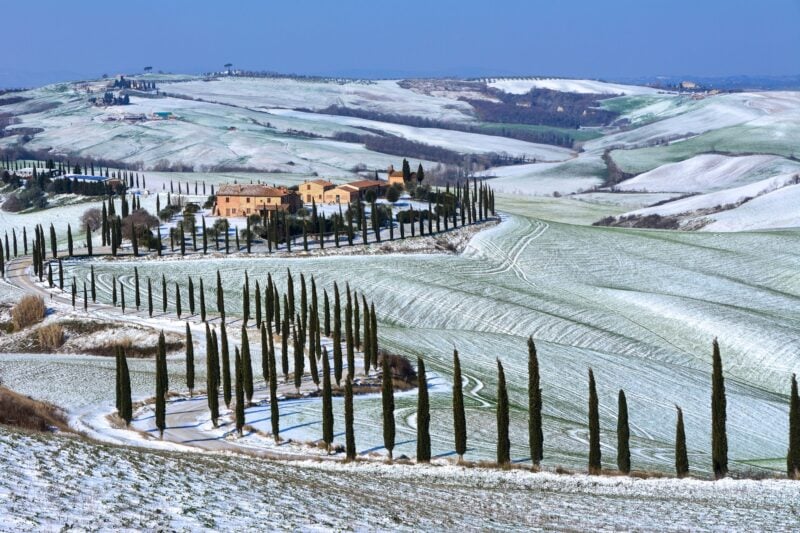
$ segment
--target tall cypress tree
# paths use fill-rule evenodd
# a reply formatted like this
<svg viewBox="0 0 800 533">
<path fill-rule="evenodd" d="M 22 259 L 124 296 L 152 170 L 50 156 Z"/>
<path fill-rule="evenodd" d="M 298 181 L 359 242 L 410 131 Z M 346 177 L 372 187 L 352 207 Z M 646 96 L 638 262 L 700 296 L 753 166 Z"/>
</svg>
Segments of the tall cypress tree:
<svg viewBox="0 0 800 533">
<path fill-rule="evenodd" d="M 165 340 L 163 331 L 161 331 L 158 341 L 158 351 L 156 361 L 156 387 L 155 410 L 155 421 L 160 435 L 163 439 L 163 433 L 166 427 L 165 419 L 166 415 L 166 399 L 167 389 L 166 385 L 167 381 L 165 373 L 166 371 L 166 359 Z"/>
<path fill-rule="evenodd" d="M 540 384 L 540 376 L 537 352 L 533 339 L 529 336 L 528 343 L 528 389 L 529 411 L 529 443 L 531 458 L 534 467 L 538 467 L 543 457 L 542 405 L 542 398 Z"/>
<path fill-rule="evenodd" d="M 221 318 L 221 322 L 225 321 L 224 295 L 221 280 L 220 272 L 217 269 L 217 309 L 219 314 Z"/>
<path fill-rule="evenodd" d="M 200 278 L 199 293 L 199 301 L 201 321 L 206 323 L 206 311 L 205 298 L 204 283 L 202 278 Z"/>
<path fill-rule="evenodd" d="M 241 354 L 242 378 L 245 397 L 249 405 L 252 401 L 254 390 L 251 355 L 249 341 L 246 327 L 243 323 L 242 330 L 242 347 Z"/>
<path fill-rule="evenodd" d="M 235 424 L 237 433 L 241 437 L 243 434 L 243 427 L 245 423 L 245 413 L 244 406 L 245 402 L 244 381 L 244 376 L 243 361 L 237 346 L 235 349 L 235 392 L 236 396 L 235 415 Z"/>
<path fill-rule="evenodd" d="M 360 317 L 359 300 L 358 296 L 354 291 L 353 305 L 354 303 L 353 314 L 353 326 L 354 344 L 356 348 L 360 349 L 362 344 L 361 342 L 360 323 Z"/>
<path fill-rule="evenodd" d="M 256 281 L 255 288 L 255 313 L 256 327 L 259 328 L 261 327 L 262 319 L 261 295 L 260 286 L 258 281 Z"/>
<path fill-rule="evenodd" d="M 345 448 L 346 454 L 346 461 L 353 461 L 356 457 L 356 448 L 354 430 L 353 388 L 352 380 L 349 376 L 345 381 L 344 400 L 345 422 L 345 434 L 346 444 Z"/>
<path fill-rule="evenodd" d="M 304 355 L 303 344 L 301 339 L 302 332 L 298 332 L 298 328 L 302 328 L 299 315 L 297 316 L 295 321 L 292 322 L 292 330 L 294 361 L 294 384 L 298 394 L 300 390 L 302 377 L 304 370 Z"/>
<path fill-rule="evenodd" d="M 73 238 L 71 229 L 71 225 L 68 224 L 67 233 L 68 249 L 68 253 L 71 258 L 74 255 L 73 250 L 74 246 L 73 242 Z M 7 235 L 6 238 L 6 246 L 8 249 L 8 244 Z"/>
<path fill-rule="evenodd" d="M 269 349 L 268 353 L 269 361 L 269 380 L 270 402 L 270 414 L 272 435 L 277 443 L 280 439 L 279 434 L 279 408 L 277 396 L 277 378 L 276 363 L 274 345 L 274 341 L 271 335 L 268 337 Z"/>
<path fill-rule="evenodd" d="M 800 396 L 798 396 L 798 388 L 796 376 L 792 374 L 789 416 L 789 447 L 787 457 L 787 474 L 790 479 L 800 479 Z"/>
<path fill-rule="evenodd" d="M 497 403 L 497 462 L 501 467 L 510 463 L 510 450 L 509 427 L 510 423 L 509 406 L 509 400 L 506 385 L 506 380 L 502 364 L 498 358 L 497 362 L 498 370 Z"/>
<path fill-rule="evenodd" d="M 269 387 L 270 376 L 269 361 L 269 348 L 268 335 L 266 326 L 266 322 L 262 322 L 260 331 L 261 335 L 262 373 L 266 387 Z"/>
<path fill-rule="evenodd" d="M 195 314 L 195 297 L 193 281 L 191 277 L 188 277 L 188 299 L 190 314 L 193 315 Z"/>
<path fill-rule="evenodd" d="M 689 465 L 684 426 L 683 416 L 681 408 L 676 405 L 677 415 L 675 452 L 676 470 L 677 477 L 680 478 L 686 477 L 689 473 Z"/>
<path fill-rule="evenodd" d="M 212 424 L 217 428 L 217 421 L 219 417 L 219 406 L 218 401 L 219 397 L 218 386 L 218 377 L 215 370 L 219 367 L 217 356 L 217 348 L 215 335 L 210 334 L 209 325 L 206 323 L 205 327 L 206 331 L 207 352 L 206 363 L 206 375 L 207 399 L 209 407 Z"/>
<path fill-rule="evenodd" d="M 327 338 L 331 335 L 330 307 L 330 304 L 328 294 L 326 289 L 323 293 L 324 305 L 324 333 Z"/>
<path fill-rule="evenodd" d="M 418 359 L 418 396 L 417 419 L 417 449 L 416 454 L 418 463 L 426 463 L 430 462 L 431 456 L 430 425 L 430 414 L 429 399 L 424 361 L 420 356 Z"/>
<path fill-rule="evenodd" d="M 86 241 L 87 253 L 90 258 L 93 254 L 92 245 L 92 234 L 91 229 L 87 223 L 86 228 Z"/>
<path fill-rule="evenodd" d="M 371 365 L 372 358 L 371 351 L 371 346 L 370 319 L 369 308 L 367 304 L 366 298 L 362 293 L 362 308 L 364 311 L 364 339 L 363 343 L 364 367 L 365 376 L 368 376 Z"/>
<path fill-rule="evenodd" d="M 148 276 L 147 281 L 147 293 L 148 309 L 148 313 L 151 318 L 153 315 L 153 305 L 152 290 L 152 286 L 150 278 Z"/>
<path fill-rule="evenodd" d="M 226 407 L 230 408 L 231 398 L 231 380 L 230 367 L 229 348 L 225 324 L 223 321 L 220 325 L 221 337 L 220 335 L 221 353 L 221 372 L 223 392 L 223 397 Z"/>
<path fill-rule="evenodd" d="M 714 474 L 716 479 L 720 479 L 726 476 L 728 472 L 726 423 L 726 399 L 722 363 L 717 339 L 715 337 L 713 345 L 712 404 L 712 457 Z"/>
<path fill-rule="evenodd" d="M 127 427 L 129 425 L 132 419 L 132 407 L 131 390 L 130 375 L 124 348 L 120 347 L 120 390 L 121 394 L 120 413 L 119 411 L 120 416 L 125 422 Z"/>
<path fill-rule="evenodd" d="M 377 319 L 375 311 L 374 302 L 370 306 L 370 324 L 371 346 L 370 352 L 372 360 L 372 366 L 377 367 L 378 344 L 377 327 Z"/>
<path fill-rule="evenodd" d="M 393 457 L 393 450 L 395 443 L 395 425 L 394 412 L 395 406 L 392 373 L 388 357 L 382 357 L 382 373 L 381 377 L 382 387 L 383 433 L 384 446 L 388 453 L 390 462 Z"/>
<path fill-rule="evenodd" d="M 162 312 L 165 313 L 167 312 L 168 301 L 167 286 L 165 276 L 166 275 L 162 274 L 161 286 L 162 298 Z"/>
<path fill-rule="evenodd" d="M 187 387 L 190 392 L 190 398 L 193 394 L 195 376 L 194 367 L 194 354 L 192 334 L 189 325 L 188 320 L 186 323 L 186 379 Z"/>
<path fill-rule="evenodd" d="M 599 407 L 595 381 L 592 369 L 590 367 L 589 372 L 589 468 L 589 475 L 599 475 L 601 471 L 600 425 L 599 418 Z"/>
<path fill-rule="evenodd" d="M 334 436 L 334 425 L 332 401 L 331 379 L 328 354 L 327 349 L 323 349 L 322 361 L 323 369 L 323 383 L 322 412 L 323 439 L 327 450 L 330 451 Z"/>
<path fill-rule="evenodd" d="M 626 397 L 624 391 L 620 389 L 618 399 L 618 416 L 617 435 L 618 439 L 617 454 L 617 460 L 618 470 L 624 474 L 629 474 L 631 467 L 631 461 L 629 444 L 630 432 L 628 420 L 628 411 Z"/>
<path fill-rule="evenodd" d="M 288 381 L 289 364 L 288 357 L 288 345 L 290 337 L 290 316 L 285 312 L 283 318 L 281 325 L 281 360 L 282 372 L 284 376 L 284 382 Z M 284 301 L 285 309 L 288 309 L 288 307 L 286 295 L 284 295 Z"/>
<path fill-rule="evenodd" d="M 460 360 L 458 351 L 454 349 L 453 357 L 454 361 L 453 386 L 453 402 L 454 432 L 455 450 L 458 456 L 459 463 L 463 462 L 463 457 L 466 452 L 467 446 L 467 434 L 465 412 L 463 394 L 463 386 Z"/>
<path fill-rule="evenodd" d="M 175 281 L 175 299 L 176 315 L 180 320 L 182 312 L 180 289 L 179 284 Z"/>
<path fill-rule="evenodd" d="M 140 287 L 138 269 L 137 267 L 134 267 L 134 274 L 135 306 L 138 312 L 141 304 L 140 297 Z"/>
</svg>

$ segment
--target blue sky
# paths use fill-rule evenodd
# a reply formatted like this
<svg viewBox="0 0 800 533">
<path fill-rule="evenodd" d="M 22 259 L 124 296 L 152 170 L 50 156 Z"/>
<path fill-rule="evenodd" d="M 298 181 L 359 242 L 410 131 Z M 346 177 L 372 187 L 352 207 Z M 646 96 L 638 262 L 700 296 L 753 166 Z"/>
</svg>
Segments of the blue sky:
<svg viewBox="0 0 800 533">
<path fill-rule="evenodd" d="M 93 0 L 25 0 L 0 3 L 0 36 L 5 44 L 0 59 L 0 86 L 32 85 L 61 80 L 137 71 L 146 65 L 169 72 L 197 73 L 219 69 L 226 61 L 243 68 L 291 73 L 352 76 L 466 76 L 519 74 L 592 77 L 608 79 L 660 75 L 784 75 L 800 73 L 800 0 L 670 0 L 473 1 L 433 0 L 244 1 L 174 0 L 97 1 Z"/>
</svg>

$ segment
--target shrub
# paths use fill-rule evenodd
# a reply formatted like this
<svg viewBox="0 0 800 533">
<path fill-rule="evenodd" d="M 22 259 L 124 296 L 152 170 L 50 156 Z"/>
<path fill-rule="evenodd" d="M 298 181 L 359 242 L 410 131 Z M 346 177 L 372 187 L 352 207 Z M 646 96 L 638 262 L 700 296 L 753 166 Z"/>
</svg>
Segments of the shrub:
<svg viewBox="0 0 800 533">
<path fill-rule="evenodd" d="M 55 351 L 64 344 L 64 332 L 62 326 L 58 324 L 49 324 L 38 329 L 38 339 L 40 348 L 47 351 Z"/>
<path fill-rule="evenodd" d="M 55 428 L 68 431 L 69 427 L 61 411 L 53 405 L 26 397 L 4 387 L 0 387 L 0 424 L 5 424 L 32 430 L 45 431 Z"/>
<path fill-rule="evenodd" d="M 29 295 L 24 297 L 16 304 L 12 310 L 12 322 L 16 331 L 18 331 L 37 323 L 44 319 L 45 313 L 45 307 L 43 299 L 38 296 Z"/>
</svg>

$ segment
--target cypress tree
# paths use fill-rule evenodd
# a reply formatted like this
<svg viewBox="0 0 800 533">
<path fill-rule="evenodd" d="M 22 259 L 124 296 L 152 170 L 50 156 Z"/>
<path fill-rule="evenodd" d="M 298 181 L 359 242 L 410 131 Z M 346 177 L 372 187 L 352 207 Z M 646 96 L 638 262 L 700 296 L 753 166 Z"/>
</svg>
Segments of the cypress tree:
<svg viewBox="0 0 800 533">
<path fill-rule="evenodd" d="M 245 396 L 248 404 L 252 402 L 254 391 L 254 384 L 253 379 L 251 355 L 248 336 L 246 327 L 243 323 L 242 330 L 242 341 L 241 358 L 242 374 L 241 378 L 243 382 Z"/>
<path fill-rule="evenodd" d="M 331 333 L 330 309 L 330 305 L 327 290 L 324 290 L 323 294 L 324 296 L 324 333 L 326 337 L 330 337 Z"/>
<path fill-rule="evenodd" d="M 267 353 L 268 361 L 269 390 L 270 394 L 270 412 L 272 435 L 277 443 L 279 440 L 279 409 L 277 395 L 277 377 L 274 344 L 274 340 L 270 334 L 267 338 L 268 344 L 268 349 Z"/>
<path fill-rule="evenodd" d="M 153 313 L 153 305 L 152 290 L 152 286 L 150 278 L 148 276 L 147 281 L 147 292 L 148 310 L 149 316 L 152 317 Z"/>
<path fill-rule="evenodd" d="M 528 343 L 528 384 L 529 416 L 529 443 L 531 458 L 534 467 L 538 467 L 543 457 L 542 405 L 542 400 L 540 384 L 540 376 L 537 352 L 533 339 L 529 336 Z"/>
<path fill-rule="evenodd" d="M 381 378 L 382 386 L 383 436 L 384 444 L 389 456 L 389 462 L 393 457 L 393 450 L 395 443 L 395 427 L 394 410 L 395 406 L 394 401 L 393 384 L 392 373 L 388 357 L 382 357 L 382 374 Z"/>
<path fill-rule="evenodd" d="M 260 286 L 258 281 L 256 281 L 255 288 L 255 313 L 256 327 L 259 328 L 261 327 L 262 319 L 261 295 Z"/>
<path fill-rule="evenodd" d="M 265 386 L 269 387 L 270 374 L 269 363 L 269 350 L 268 335 L 266 326 L 266 322 L 262 322 L 260 330 L 261 335 L 262 373 L 265 382 Z"/>
<path fill-rule="evenodd" d="M 183 222 L 181 222 L 179 226 L 180 230 L 180 250 L 181 256 L 185 256 L 186 249 L 185 244 L 185 230 Z"/>
<path fill-rule="evenodd" d="M 136 257 L 139 255 L 138 250 L 138 241 L 136 231 L 136 229 L 133 223 L 131 223 L 131 240 L 133 256 Z"/>
<path fill-rule="evenodd" d="M 341 342 L 341 300 L 337 284 L 334 281 L 334 303 L 333 318 L 334 322 L 333 335 L 333 348 L 334 370 L 334 376 L 338 387 L 341 380 L 343 363 L 342 359 Z"/>
<path fill-rule="evenodd" d="M 84 281 L 83 286 L 83 294 L 84 310 L 88 312 L 88 299 L 86 283 Z"/>
<path fill-rule="evenodd" d="M 362 293 L 362 308 L 364 311 L 364 340 L 363 344 L 364 346 L 363 350 L 364 358 L 364 368 L 365 376 L 367 376 L 371 367 L 372 356 L 371 355 L 371 348 L 370 319 L 369 308 L 365 297 Z"/>
<path fill-rule="evenodd" d="M 221 280 L 220 272 L 217 269 L 217 309 L 223 323 L 225 322 L 225 318 L 224 295 Z"/>
<path fill-rule="evenodd" d="M 181 301 L 179 284 L 176 281 L 175 286 L 175 296 L 176 314 L 179 319 L 181 318 L 182 310 L 181 305 Z"/>
<path fill-rule="evenodd" d="M 454 432 L 455 450 L 458 456 L 459 463 L 463 462 L 463 457 L 466 452 L 467 446 L 467 436 L 465 412 L 463 396 L 463 385 L 460 361 L 458 351 L 454 349 L 453 357 L 454 361 L 453 388 L 453 402 Z"/>
<path fill-rule="evenodd" d="M 134 274 L 135 302 L 135 306 L 138 312 L 140 306 L 140 290 L 139 279 L 138 268 L 134 266 Z"/>
<path fill-rule="evenodd" d="M 159 334 L 158 347 L 158 352 L 156 360 L 156 387 L 155 410 L 155 421 L 161 438 L 163 438 L 163 433 L 166 427 L 165 421 L 166 411 L 167 378 L 165 374 L 166 368 L 166 359 L 165 340 L 163 331 Z"/>
<path fill-rule="evenodd" d="M 717 338 L 713 342 L 712 408 L 712 457 L 715 479 L 720 479 L 726 477 L 728 470 L 726 423 L 726 399 L 722 363 Z"/>
<path fill-rule="evenodd" d="M 93 255 L 92 250 L 92 239 L 91 230 L 88 224 L 86 226 L 86 241 L 87 253 L 90 257 Z"/>
<path fill-rule="evenodd" d="M 52 268 L 52 263 L 48 262 L 48 275 L 47 273 L 48 281 L 48 286 L 51 288 L 55 287 L 54 286 Z"/>
<path fill-rule="evenodd" d="M 502 364 L 498 358 L 497 362 L 498 370 L 497 407 L 497 462 L 501 467 L 510 463 L 510 451 L 509 428 L 510 421 L 509 412 L 509 402 L 504 371 Z"/>
<path fill-rule="evenodd" d="M 206 311 L 205 298 L 204 283 L 202 278 L 200 278 L 199 294 L 199 298 L 200 312 L 202 322 L 206 322 Z"/>
<path fill-rule="evenodd" d="M 617 435 L 618 439 L 617 454 L 617 460 L 618 470 L 624 474 L 629 474 L 631 467 L 631 461 L 629 444 L 630 432 L 628 420 L 628 411 L 626 397 L 624 391 L 620 389 L 618 399 L 618 416 Z"/>
<path fill-rule="evenodd" d="M 323 371 L 323 383 L 322 412 L 323 439 L 327 450 L 330 451 L 334 436 L 334 426 L 331 383 L 330 370 L 327 349 L 323 349 L 322 359 Z"/>
<path fill-rule="evenodd" d="M 71 303 L 73 308 L 75 308 L 76 304 L 77 289 L 76 285 L 76 281 L 74 277 L 73 278 L 71 294 Z M 124 311 L 124 304 L 123 306 L 123 313 Z"/>
<path fill-rule="evenodd" d="M 207 397 L 210 413 L 210 417 L 214 427 L 217 427 L 217 421 L 219 417 L 219 406 L 218 401 L 219 397 L 218 386 L 218 375 L 215 373 L 218 367 L 216 339 L 210 332 L 207 322 L 205 326 L 206 332 L 207 350 L 206 365 L 207 363 L 206 374 Z"/>
<path fill-rule="evenodd" d="M 62 292 L 64 289 L 64 276 L 62 259 L 60 257 L 58 260 L 59 282 L 59 288 Z M 113 303 L 116 307 L 116 283 L 114 277 L 112 282 L 113 296 Z M 2 250 L 0 247 L 0 263 L 2 260 Z"/>
<path fill-rule="evenodd" d="M 309 312 L 307 290 L 306 282 L 303 272 L 300 276 L 301 284 L 301 299 L 300 303 L 301 309 L 302 326 L 304 331 L 308 331 L 308 316 Z"/>
<path fill-rule="evenodd" d="M 285 313 L 281 325 L 281 347 L 282 351 L 281 356 L 282 357 L 281 364 L 285 382 L 288 381 L 289 364 L 288 359 L 288 343 L 290 334 L 289 315 Z M 284 301 L 285 309 L 289 308 L 288 307 L 286 295 L 284 295 Z"/>
<path fill-rule="evenodd" d="M 125 297 L 124 286 L 121 280 L 119 283 L 120 298 L 121 304 L 121 310 L 124 315 L 125 309 Z M 73 308 L 74 306 L 74 292 L 73 294 Z M 73 290 L 74 288 L 74 283 L 73 285 Z"/>
<path fill-rule="evenodd" d="M 68 249 L 68 253 L 71 258 L 74 255 L 73 250 L 73 238 L 71 229 L 71 225 L 68 224 L 67 233 Z M 8 243 L 6 235 L 6 247 L 8 247 Z"/>
<path fill-rule="evenodd" d="M 122 402 L 121 365 L 120 356 L 121 346 L 117 345 L 115 348 L 115 363 L 116 393 L 116 406 L 117 412 L 120 417 L 122 416 L 122 412 L 121 408 Z"/>
<path fill-rule="evenodd" d="M 372 365 L 377 368 L 378 341 L 377 334 L 377 320 L 375 310 L 374 303 L 371 303 L 370 308 L 370 324 L 371 346 L 371 351 Z"/>
<path fill-rule="evenodd" d="M 57 249 L 56 234 L 55 229 L 52 223 L 50 225 L 49 231 L 51 250 L 51 255 L 53 259 L 57 259 Z"/>
<path fill-rule="evenodd" d="M 202 218 L 202 236 L 203 254 L 207 254 L 207 247 L 208 245 L 207 238 L 206 223 L 204 215 Z"/>
<path fill-rule="evenodd" d="M 355 372 L 355 364 L 354 341 L 353 334 L 352 313 L 353 309 L 349 289 L 348 290 L 348 296 L 345 311 L 345 333 L 346 355 L 348 370 L 347 376 L 353 377 Z"/>
<path fill-rule="evenodd" d="M 193 315 L 195 314 L 195 298 L 193 282 L 192 277 L 188 277 L 188 298 L 190 314 Z"/>
<path fill-rule="evenodd" d="M 789 416 L 789 447 L 787 457 L 787 474 L 790 479 L 800 479 L 800 398 L 798 395 L 798 388 L 796 376 L 792 374 Z"/>
<path fill-rule="evenodd" d="M 167 312 L 168 300 L 167 290 L 167 286 L 164 273 L 162 275 L 161 285 L 162 293 L 162 312 L 165 313 Z"/>
<path fill-rule="evenodd" d="M 418 463 L 429 463 L 431 458 L 430 423 L 430 413 L 429 400 L 424 361 L 421 357 L 418 360 L 418 396 L 417 419 L 417 450 L 416 454 Z"/>
<path fill-rule="evenodd" d="M 225 324 L 224 322 L 220 324 L 221 337 L 220 335 L 221 353 L 221 366 L 223 397 L 226 407 L 230 408 L 231 398 L 231 380 L 230 367 L 229 348 Z"/>
<path fill-rule="evenodd" d="M 589 372 L 589 473 L 591 475 L 599 475 L 601 471 L 600 425 L 599 418 L 599 407 L 595 381 L 592 369 L 590 367 Z"/>
<path fill-rule="evenodd" d="M 186 379 L 187 387 L 190 392 L 190 398 L 193 394 L 195 376 L 194 367 L 194 355 L 192 335 L 188 321 L 186 323 Z"/>
<path fill-rule="evenodd" d="M 126 355 L 124 349 L 120 347 L 120 381 L 121 399 L 119 415 L 124 420 L 127 426 L 129 425 L 132 419 L 132 405 L 131 392 L 130 375 Z"/>
<path fill-rule="evenodd" d="M 354 430 L 353 388 L 352 380 L 349 376 L 345 381 L 344 400 L 345 421 L 346 457 L 346 461 L 353 461 L 356 457 L 356 448 Z"/>
<path fill-rule="evenodd" d="M 244 371 L 242 358 L 237 347 L 235 350 L 235 392 L 236 396 L 235 415 L 235 420 L 236 430 L 239 436 L 243 436 L 243 427 L 245 423 L 245 415 L 244 404 L 245 400 L 244 383 Z"/>
<path fill-rule="evenodd" d="M 317 322 L 312 315 L 310 322 L 309 323 L 310 331 L 308 335 L 309 352 L 308 356 L 309 362 L 309 368 L 313 382 L 317 387 L 319 389 L 320 380 L 316 360 L 317 362 L 316 343 L 316 330 Z M 302 338 L 305 335 L 301 335 L 300 342 L 304 342 Z M 321 353 L 321 347 L 320 349 L 320 355 Z"/>
<path fill-rule="evenodd" d="M 299 317 L 292 324 L 292 329 L 294 344 L 294 384 L 298 394 L 300 390 L 302 377 L 304 370 L 304 360 L 303 345 L 300 339 L 300 333 L 298 333 L 297 328 L 301 327 Z"/>
<path fill-rule="evenodd" d="M 294 288 L 293 278 L 291 273 L 287 267 L 287 285 L 288 309 L 285 309 L 287 316 L 289 316 L 291 322 L 294 320 L 295 307 Z"/>
<path fill-rule="evenodd" d="M 2 242 L 0 242 L 0 277 L 4 277 L 5 273 L 5 256 L 2 244 Z"/>
<path fill-rule="evenodd" d="M 676 474 L 678 478 L 685 478 L 689 473 L 689 465 L 684 426 L 683 416 L 681 408 L 676 405 L 677 414 L 676 435 L 675 454 Z"/>
<path fill-rule="evenodd" d="M 358 296 L 354 293 L 353 325 L 354 344 L 356 348 L 360 349 L 362 345 L 361 341 L 360 330 L 360 319 L 359 300 Z"/>
</svg>

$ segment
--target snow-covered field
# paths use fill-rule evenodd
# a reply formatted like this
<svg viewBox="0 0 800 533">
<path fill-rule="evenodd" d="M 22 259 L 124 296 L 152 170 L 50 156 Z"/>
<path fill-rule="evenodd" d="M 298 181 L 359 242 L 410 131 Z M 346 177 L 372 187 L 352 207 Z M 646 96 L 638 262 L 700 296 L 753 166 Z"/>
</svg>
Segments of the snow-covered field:
<svg viewBox="0 0 800 533">
<path fill-rule="evenodd" d="M 147 451 L 88 443 L 78 439 L 21 434 L 0 430 L 0 452 L 4 458 L 5 475 L 0 478 L 0 513 L 4 518 L 4 529 L 16 531 L 54 531 L 69 527 L 82 530 L 163 530 L 186 531 L 290 529 L 301 530 L 390 530 L 395 531 L 556 529 L 606 531 L 792 530 L 796 525 L 800 486 L 786 481 L 726 481 L 715 483 L 657 480 L 600 479 L 577 476 L 475 470 L 452 467 L 416 467 L 373 465 L 352 466 L 312 463 L 288 464 L 241 456 Z"/>
<path fill-rule="evenodd" d="M 524 94 L 535 88 L 547 89 L 556 91 L 576 93 L 607 94 L 636 95 L 655 94 L 658 90 L 648 87 L 618 84 L 592 80 L 549 78 L 499 78 L 487 80 L 487 85 L 512 94 Z"/>
</svg>

